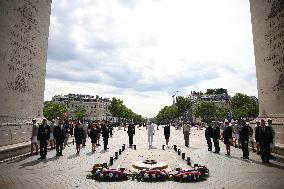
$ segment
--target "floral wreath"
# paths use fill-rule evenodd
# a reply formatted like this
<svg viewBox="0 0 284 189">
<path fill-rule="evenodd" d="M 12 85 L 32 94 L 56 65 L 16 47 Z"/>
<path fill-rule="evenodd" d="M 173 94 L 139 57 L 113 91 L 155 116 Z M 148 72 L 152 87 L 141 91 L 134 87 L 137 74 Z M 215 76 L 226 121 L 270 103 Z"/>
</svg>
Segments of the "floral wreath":
<svg viewBox="0 0 284 189">
<path fill-rule="evenodd" d="M 202 177 L 208 176 L 209 174 L 209 170 L 206 165 L 200 165 L 196 164 L 198 165 L 194 165 L 194 170 L 196 170 L 200 172 Z"/>
<path fill-rule="evenodd" d="M 152 169 L 148 170 L 144 169 L 139 171 L 137 172 L 139 173 L 134 173 L 132 176 L 132 180 L 136 180 L 135 179 L 140 182 L 155 182 L 164 181 L 168 180 L 169 176 L 165 170 L 161 169 Z"/>
</svg>

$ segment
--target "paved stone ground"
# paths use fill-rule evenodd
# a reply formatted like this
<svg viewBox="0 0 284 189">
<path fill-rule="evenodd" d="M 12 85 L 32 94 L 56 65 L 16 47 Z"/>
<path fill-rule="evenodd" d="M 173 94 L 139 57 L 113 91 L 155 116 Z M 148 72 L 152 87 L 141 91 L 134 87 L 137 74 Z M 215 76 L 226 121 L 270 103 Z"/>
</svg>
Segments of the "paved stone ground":
<svg viewBox="0 0 284 189">
<path fill-rule="evenodd" d="M 170 181 L 159 183 L 146 183 L 129 180 L 130 181 L 105 183 L 106 182 L 98 182 L 85 178 L 95 163 L 108 162 L 110 157 L 124 144 L 128 144 L 128 140 L 127 133 L 122 130 L 116 130 L 113 137 L 110 140 L 109 151 L 103 151 L 102 147 L 98 147 L 95 154 L 91 154 L 91 145 L 89 140 L 86 147 L 82 149 L 80 157 L 75 155 L 75 148 L 72 144 L 63 151 L 64 156 L 59 158 L 55 157 L 55 151 L 49 151 L 46 160 L 41 161 L 37 160 L 38 156 L 17 159 L 0 164 L 0 188 L 93 188 L 152 188 L 156 187 L 171 188 L 234 188 L 239 189 L 243 188 L 272 189 L 279 189 L 284 188 L 284 164 L 273 161 L 271 165 L 265 165 L 261 163 L 260 157 L 253 153 L 250 154 L 250 160 L 241 160 L 242 153 L 240 149 L 233 148 L 231 152 L 232 157 L 225 157 L 225 146 L 220 143 L 221 149 L 221 154 L 214 154 L 207 151 L 206 143 L 204 139 L 204 130 L 198 130 L 192 129 L 192 133 L 190 136 L 190 148 L 184 146 L 182 131 L 171 128 L 171 132 L 170 145 L 176 144 L 186 155 L 191 157 L 193 163 L 206 164 L 210 170 L 210 177 L 205 181 L 194 183 L 178 183 Z M 137 146 L 137 151 L 127 148 L 114 163 L 113 167 L 123 166 L 127 167 L 135 159 L 151 157 L 157 158 L 161 156 L 161 160 L 167 160 L 170 167 L 182 166 L 184 168 L 189 168 L 183 160 L 176 154 L 172 148 L 162 151 L 161 147 L 165 141 L 163 135 L 163 130 L 161 126 L 154 136 L 154 144 L 155 148 L 149 150 L 147 142 L 147 136 L 145 128 L 136 129 L 136 134 L 134 138 L 134 142 Z"/>
</svg>

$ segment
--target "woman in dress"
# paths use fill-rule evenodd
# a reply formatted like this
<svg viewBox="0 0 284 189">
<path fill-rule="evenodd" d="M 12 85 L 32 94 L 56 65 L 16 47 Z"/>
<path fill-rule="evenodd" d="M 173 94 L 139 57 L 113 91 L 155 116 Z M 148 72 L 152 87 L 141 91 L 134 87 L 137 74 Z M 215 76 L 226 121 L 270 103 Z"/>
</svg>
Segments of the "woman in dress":
<svg viewBox="0 0 284 189">
<path fill-rule="evenodd" d="M 98 131 L 95 124 L 93 124 L 91 129 L 90 132 L 89 137 L 91 138 L 92 148 L 92 152 L 93 152 L 97 151 L 95 150 L 97 141 L 98 139 Z"/>
<path fill-rule="evenodd" d="M 78 123 L 80 122 L 76 123 L 74 131 L 74 134 L 76 146 L 77 153 L 75 154 L 79 155 L 80 151 L 80 145 L 82 144 L 83 136 L 83 128 L 82 128 L 80 123 Z"/>
<path fill-rule="evenodd" d="M 230 156 L 230 145 L 232 141 L 232 128 L 229 124 L 229 121 L 227 120 L 225 120 L 225 127 L 223 133 L 224 143 L 226 146 L 226 151 L 227 151 L 226 155 Z"/>
</svg>

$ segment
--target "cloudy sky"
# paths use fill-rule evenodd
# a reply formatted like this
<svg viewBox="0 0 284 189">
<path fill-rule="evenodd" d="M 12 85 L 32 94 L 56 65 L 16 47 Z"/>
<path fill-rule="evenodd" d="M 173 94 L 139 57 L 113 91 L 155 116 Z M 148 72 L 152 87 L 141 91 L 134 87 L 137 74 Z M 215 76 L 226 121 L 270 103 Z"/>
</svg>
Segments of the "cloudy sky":
<svg viewBox="0 0 284 189">
<path fill-rule="evenodd" d="M 240 92 L 250 95 L 257 96 L 252 34 L 250 19 L 249 0 L 243 0 L 119 0 L 53 0 L 51 15 L 45 93 L 45 100 L 50 100 L 54 95 L 61 94 L 75 93 L 97 95 L 105 97 L 117 97 L 122 99 L 127 106 L 137 113 L 148 117 L 155 116 L 162 107 L 172 103 L 171 95 L 178 91 L 178 95 L 186 95 L 193 91 L 204 91 L 208 88 L 227 88 L 230 95 Z"/>
</svg>

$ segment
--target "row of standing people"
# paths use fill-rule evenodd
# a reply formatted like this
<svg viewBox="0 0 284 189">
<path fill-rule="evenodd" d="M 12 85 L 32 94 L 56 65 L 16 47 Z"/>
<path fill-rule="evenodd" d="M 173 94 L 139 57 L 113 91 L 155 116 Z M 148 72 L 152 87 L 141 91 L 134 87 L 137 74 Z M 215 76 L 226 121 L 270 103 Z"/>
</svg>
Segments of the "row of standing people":
<svg viewBox="0 0 284 189">
<path fill-rule="evenodd" d="M 50 150 L 56 149 L 56 156 L 62 156 L 63 147 L 68 146 L 68 141 L 69 135 L 74 136 L 75 140 L 72 143 L 76 142 L 77 155 L 79 154 L 81 145 L 84 146 L 86 145 L 86 140 L 88 135 L 94 137 L 93 130 L 90 134 L 91 129 L 86 122 L 82 123 L 78 121 L 58 120 L 51 120 L 51 124 L 47 124 L 47 120 L 43 119 L 42 123 L 38 125 L 36 119 L 32 119 L 32 123 L 31 146 L 31 153 L 28 155 L 30 156 L 39 154 L 38 151 L 40 151 L 40 158 L 38 159 L 46 159 L 47 151 L 48 144 L 50 144 Z M 108 121 L 107 123 L 103 122 L 98 123 L 99 126 L 95 128 L 98 133 L 96 143 L 96 145 L 99 145 L 100 133 L 103 137 L 105 139 L 109 137 L 109 132 L 112 137 L 112 127 Z M 108 125 L 107 130 L 105 129 L 105 125 Z M 39 143 L 39 148 L 38 146 Z"/>
<path fill-rule="evenodd" d="M 254 129 L 248 124 L 244 120 L 240 119 L 237 124 L 238 124 L 238 133 L 236 136 L 236 132 L 228 120 L 225 120 L 224 127 L 220 128 L 221 123 L 215 122 L 209 124 L 205 131 L 205 137 L 207 141 L 208 151 L 212 151 L 212 146 L 211 137 L 213 140 L 215 150 L 214 153 L 220 153 L 219 140 L 222 139 L 226 147 L 226 155 L 230 156 L 230 148 L 233 143 L 234 138 L 240 142 L 239 146 L 242 150 L 243 154 L 242 159 L 249 159 L 249 142 L 251 142 L 252 148 L 254 153 L 255 143 L 256 143 L 257 152 L 261 157 L 263 163 L 268 163 L 271 157 L 271 153 L 273 145 L 274 137 L 275 134 L 272 125 L 272 120 L 268 120 L 267 125 L 265 124 L 265 120 L 257 121 L 255 129 Z M 254 134 L 254 139 L 252 138 Z"/>
</svg>

